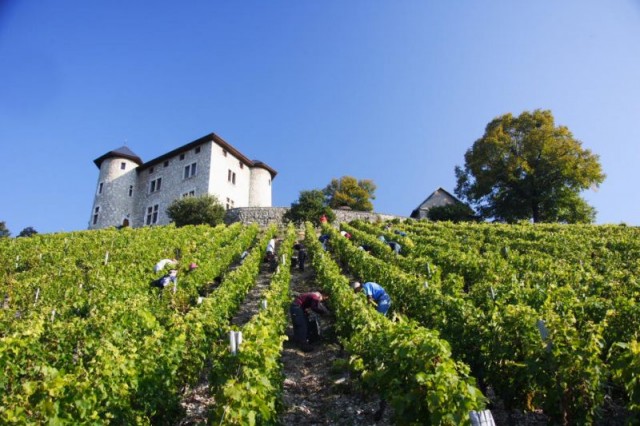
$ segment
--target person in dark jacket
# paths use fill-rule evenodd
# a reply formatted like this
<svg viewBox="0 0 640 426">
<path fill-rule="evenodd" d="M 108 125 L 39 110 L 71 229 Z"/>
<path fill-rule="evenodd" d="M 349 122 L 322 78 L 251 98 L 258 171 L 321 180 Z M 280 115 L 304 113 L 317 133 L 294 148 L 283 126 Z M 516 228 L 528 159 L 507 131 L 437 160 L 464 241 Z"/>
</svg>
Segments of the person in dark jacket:
<svg viewBox="0 0 640 426">
<path fill-rule="evenodd" d="M 308 352 L 312 350 L 312 347 L 309 343 L 309 313 L 314 312 L 322 315 L 329 312 L 322 302 L 327 298 L 319 292 L 309 292 L 298 295 L 293 301 L 290 306 L 290 312 L 293 328 L 294 336 L 294 340 L 300 347 L 303 351 Z"/>
<path fill-rule="evenodd" d="M 297 264 L 300 271 L 304 271 L 304 268 L 305 262 L 307 258 L 307 253 L 305 248 L 303 244 L 302 243 L 298 243 L 293 246 L 293 248 L 298 251 L 297 252 Z"/>
<path fill-rule="evenodd" d="M 402 248 L 400 244 L 394 241 L 389 241 L 388 244 L 389 246 L 396 255 L 400 254 L 401 248 Z"/>
<path fill-rule="evenodd" d="M 152 281 L 151 285 L 158 288 L 163 289 L 172 283 L 173 283 L 173 292 L 175 293 L 177 289 L 177 276 L 178 270 L 172 270 L 168 273 L 156 280 Z"/>
<path fill-rule="evenodd" d="M 326 234 L 322 234 L 319 238 L 320 243 L 322 244 L 323 250 L 327 251 L 327 243 L 330 237 L 330 236 Z"/>
</svg>

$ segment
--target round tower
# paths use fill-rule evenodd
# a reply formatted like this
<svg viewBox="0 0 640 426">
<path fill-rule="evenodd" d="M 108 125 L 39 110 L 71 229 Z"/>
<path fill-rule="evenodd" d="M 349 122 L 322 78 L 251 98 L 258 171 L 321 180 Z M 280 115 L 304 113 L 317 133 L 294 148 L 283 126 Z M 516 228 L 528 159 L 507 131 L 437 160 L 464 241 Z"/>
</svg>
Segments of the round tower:
<svg viewBox="0 0 640 426">
<path fill-rule="evenodd" d="M 125 146 L 109 152 L 93 161 L 100 170 L 88 228 L 95 229 L 117 226 L 129 226 L 133 224 L 136 193 L 136 168 L 143 163 L 141 159 Z"/>
<path fill-rule="evenodd" d="M 251 170 L 249 198 L 249 207 L 272 207 L 272 180 L 276 177 L 277 172 L 266 164 L 256 160 L 254 160 Z"/>
</svg>

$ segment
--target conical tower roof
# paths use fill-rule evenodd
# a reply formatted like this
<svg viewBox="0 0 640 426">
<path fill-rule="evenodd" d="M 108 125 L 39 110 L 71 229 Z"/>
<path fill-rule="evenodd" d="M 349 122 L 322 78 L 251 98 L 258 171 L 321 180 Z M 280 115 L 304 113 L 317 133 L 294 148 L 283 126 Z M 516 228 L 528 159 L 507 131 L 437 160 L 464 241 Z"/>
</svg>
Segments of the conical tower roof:
<svg viewBox="0 0 640 426">
<path fill-rule="evenodd" d="M 131 160 L 135 162 L 139 165 L 143 165 L 143 162 L 139 156 L 138 156 L 127 147 L 126 146 L 122 146 L 103 155 L 94 160 L 94 162 L 99 169 L 102 162 L 109 158 L 125 158 Z"/>
</svg>

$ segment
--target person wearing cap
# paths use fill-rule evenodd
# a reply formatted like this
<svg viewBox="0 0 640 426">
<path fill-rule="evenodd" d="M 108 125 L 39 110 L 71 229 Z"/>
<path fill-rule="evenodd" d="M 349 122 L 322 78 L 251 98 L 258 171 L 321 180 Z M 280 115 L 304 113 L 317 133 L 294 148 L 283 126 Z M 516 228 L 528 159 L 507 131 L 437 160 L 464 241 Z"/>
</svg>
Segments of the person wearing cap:
<svg viewBox="0 0 640 426">
<path fill-rule="evenodd" d="M 300 346 L 303 351 L 308 352 L 312 350 L 309 340 L 309 327 L 308 325 L 310 312 L 312 311 L 322 315 L 329 312 L 322 302 L 327 299 L 321 292 L 310 292 L 300 294 L 294 299 L 290 306 L 290 313 L 293 327 L 294 337 L 294 341 Z"/>
<path fill-rule="evenodd" d="M 382 286 L 374 282 L 365 282 L 363 286 L 360 282 L 356 281 L 350 285 L 356 293 L 363 291 L 366 296 L 368 301 L 376 306 L 376 310 L 385 316 L 390 307 L 391 303 L 391 299 Z"/>
<path fill-rule="evenodd" d="M 192 272 L 198 268 L 197 264 L 192 262 L 193 263 L 190 263 L 189 267 L 188 272 Z"/>
</svg>

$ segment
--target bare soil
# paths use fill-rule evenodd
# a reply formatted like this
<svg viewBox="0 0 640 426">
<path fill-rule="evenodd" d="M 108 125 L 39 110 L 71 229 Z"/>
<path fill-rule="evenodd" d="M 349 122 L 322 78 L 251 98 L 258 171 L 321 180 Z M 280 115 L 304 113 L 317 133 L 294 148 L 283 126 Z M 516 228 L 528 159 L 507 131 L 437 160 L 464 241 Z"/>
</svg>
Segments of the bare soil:
<svg viewBox="0 0 640 426">
<path fill-rule="evenodd" d="M 333 331 L 334 317 L 330 314 L 321 317 L 322 340 L 313 346 L 313 352 L 302 352 L 293 341 L 293 330 L 290 322 L 287 331 L 289 340 L 285 342 L 282 357 L 285 378 L 283 399 L 284 407 L 280 420 L 283 425 L 391 425 L 391 408 L 380 411 L 380 398 L 374 395 L 367 395 L 359 389 L 356 382 L 347 369 L 348 355 L 339 344 Z M 321 290 L 315 282 L 315 276 L 311 267 L 306 267 L 304 272 L 292 268 L 291 292 L 299 293 Z M 376 413 L 381 417 L 377 421 Z"/>
</svg>

